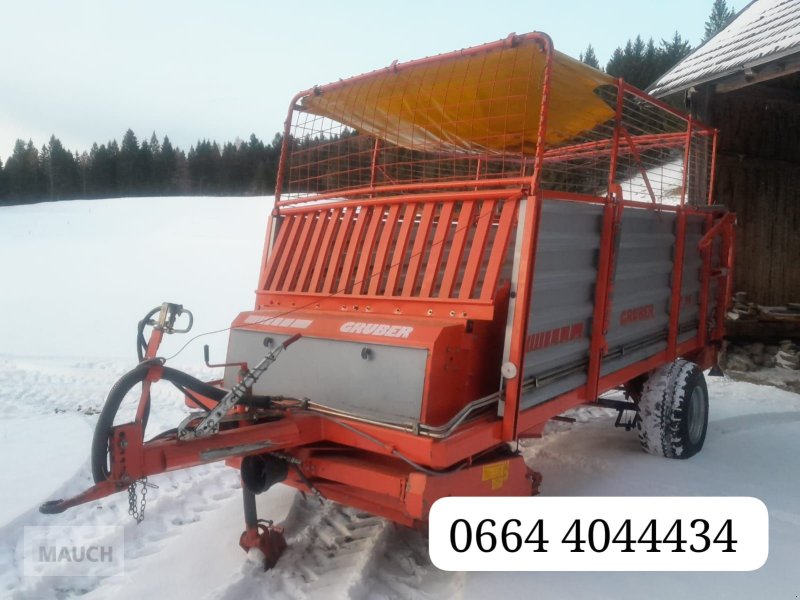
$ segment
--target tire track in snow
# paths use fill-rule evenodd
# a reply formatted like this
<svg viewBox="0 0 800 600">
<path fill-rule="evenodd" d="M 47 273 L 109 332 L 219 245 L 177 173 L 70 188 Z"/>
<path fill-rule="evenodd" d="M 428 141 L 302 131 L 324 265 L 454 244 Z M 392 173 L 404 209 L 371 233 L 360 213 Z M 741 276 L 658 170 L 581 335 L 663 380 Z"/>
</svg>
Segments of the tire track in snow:
<svg viewBox="0 0 800 600">
<path fill-rule="evenodd" d="M 428 556 L 427 537 L 424 532 L 399 526 L 379 517 L 328 501 L 321 503 L 314 497 L 303 498 L 299 493 L 284 524 L 288 547 L 272 571 L 262 572 L 257 552 L 251 556 L 254 560 L 243 567 L 233 582 L 215 596 L 219 600 L 231 600 L 245 597 L 266 599 L 301 600 L 320 598 L 359 600 L 378 598 L 399 599 L 458 597 L 463 586 L 463 574 L 442 572 L 432 565 Z"/>
</svg>

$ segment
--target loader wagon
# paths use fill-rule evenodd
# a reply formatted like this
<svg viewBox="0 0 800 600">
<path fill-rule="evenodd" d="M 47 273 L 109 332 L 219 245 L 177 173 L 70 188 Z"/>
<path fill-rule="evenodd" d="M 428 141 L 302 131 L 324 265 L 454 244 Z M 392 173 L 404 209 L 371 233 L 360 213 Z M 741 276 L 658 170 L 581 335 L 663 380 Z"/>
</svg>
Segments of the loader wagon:
<svg viewBox="0 0 800 600">
<path fill-rule="evenodd" d="M 257 518 L 255 496 L 278 482 L 410 526 L 425 524 L 431 505 L 443 496 L 526 496 L 538 493 L 541 478 L 516 450 L 518 439 L 540 436 L 548 421 L 579 405 L 600 405 L 618 410 L 617 424 L 637 431 L 644 451 L 670 458 L 689 458 L 703 447 L 708 418 L 708 395 L 702 370 L 715 366 L 732 278 L 734 216 L 713 202 L 715 131 L 635 88 L 555 51 L 548 35 L 534 32 L 447 54 L 403 63 L 301 92 L 291 100 L 285 125 L 274 209 L 269 222 L 254 309 L 239 314 L 232 324 L 223 381 L 203 382 L 165 365 L 157 351 L 164 334 L 176 333 L 190 311 L 166 302 L 138 323 L 139 364 L 111 389 L 91 445 L 95 485 L 75 498 L 47 502 L 40 510 L 52 513 L 123 490 L 131 495 L 131 513 L 139 517 L 135 485 L 155 474 L 222 459 L 242 471 L 245 521 L 242 548 L 259 548 L 272 567 L 285 546 L 281 528 Z M 145 436 L 152 386 L 162 381 L 177 385 L 195 411 L 172 430 Z M 133 388 L 142 389 L 133 421 L 114 422 L 121 401 Z"/>
</svg>

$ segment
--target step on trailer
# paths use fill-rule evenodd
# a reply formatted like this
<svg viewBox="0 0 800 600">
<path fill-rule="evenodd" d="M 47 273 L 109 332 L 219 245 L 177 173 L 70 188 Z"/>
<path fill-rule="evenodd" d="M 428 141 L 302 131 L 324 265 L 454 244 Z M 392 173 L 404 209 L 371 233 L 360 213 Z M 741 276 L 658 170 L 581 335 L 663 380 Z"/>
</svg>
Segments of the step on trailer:
<svg viewBox="0 0 800 600">
<path fill-rule="evenodd" d="M 279 166 L 275 206 L 269 223 L 254 309 L 240 314 L 232 324 L 223 381 L 203 382 L 165 365 L 157 350 L 164 334 L 175 333 L 187 310 L 167 302 L 147 315 L 138 327 L 139 364 L 112 388 L 98 422 L 92 448 L 94 486 L 74 498 L 47 502 L 40 510 L 50 514 L 127 489 L 137 518 L 136 485 L 151 475 L 222 459 L 242 471 L 245 529 L 239 544 L 263 551 L 267 567 L 274 565 L 285 545 L 281 528 L 257 518 L 255 496 L 278 482 L 411 526 L 423 524 L 434 501 L 448 495 L 536 495 L 542 478 L 514 450 L 517 439 L 540 436 L 547 421 L 585 403 L 618 409 L 617 424 L 637 429 L 644 451 L 671 458 L 689 458 L 703 447 L 708 418 L 708 396 L 702 370 L 715 365 L 731 283 L 734 215 L 713 204 L 715 131 L 629 85 L 555 51 L 549 36 L 535 32 L 443 55 L 402 63 L 299 93 L 290 102 Z M 178 387 L 195 411 L 175 428 L 144 440 L 152 387 L 165 381 Z M 141 388 L 134 421 L 114 423 L 124 397 Z"/>
</svg>

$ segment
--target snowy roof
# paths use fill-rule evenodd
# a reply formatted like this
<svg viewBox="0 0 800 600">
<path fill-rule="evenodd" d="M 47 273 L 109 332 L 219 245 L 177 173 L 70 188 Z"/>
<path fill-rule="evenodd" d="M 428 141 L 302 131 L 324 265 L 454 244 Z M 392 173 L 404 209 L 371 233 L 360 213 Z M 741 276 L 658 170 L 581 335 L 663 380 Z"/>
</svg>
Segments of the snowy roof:
<svg viewBox="0 0 800 600">
<path fill-rule="evenodd" d="M 648 91 L 655 96 L 663 96 L 686 89 L 694 85 L 720 79 L 792 54 L 800 53 L 800 0 L 754 0 L 742 10 L 728 26 L 677 64 L 650 87 Z"/>
</svg>

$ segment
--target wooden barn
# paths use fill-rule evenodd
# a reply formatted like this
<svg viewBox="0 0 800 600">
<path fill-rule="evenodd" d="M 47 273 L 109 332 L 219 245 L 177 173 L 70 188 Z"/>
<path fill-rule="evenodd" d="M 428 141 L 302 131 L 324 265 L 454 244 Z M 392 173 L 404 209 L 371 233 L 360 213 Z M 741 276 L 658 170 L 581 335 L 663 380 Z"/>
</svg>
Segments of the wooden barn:
<svg viewBox="0 0 800 600">
<path fill-rule="evenodd" d="M 728 26 L 685 58 L 650 87 L 650 93 L 673 102 L 685 102 L 694 117 L 719 129 L 715 201 L 738 213 L 735 289 L 747 292 L 748 298 L 762 305 L 779 305 L 800 301 L 800 0 L 755 0 L 745 7 Z"/>
</svg>

